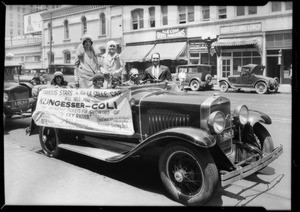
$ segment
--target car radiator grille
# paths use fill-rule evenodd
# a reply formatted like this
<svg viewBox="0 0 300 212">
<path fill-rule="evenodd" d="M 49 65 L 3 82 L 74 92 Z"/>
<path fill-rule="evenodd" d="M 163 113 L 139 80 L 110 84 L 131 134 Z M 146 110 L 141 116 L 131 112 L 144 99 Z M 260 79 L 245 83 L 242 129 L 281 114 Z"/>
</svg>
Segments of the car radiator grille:
<svg viewBox="0 0 300 212">
<path fill-rule="evenodd" d="M 151 135 L 155 133 L 164 129 L 165 129 L 178 126 L 190 126 L 190 116 L 186 114 L 182 114 L 159 111 L 151 110 L 147 112 L 149 113 L 148 114 L 149 120 L 148 118 L 149 124 L 149 134 Z"/>
</svg>

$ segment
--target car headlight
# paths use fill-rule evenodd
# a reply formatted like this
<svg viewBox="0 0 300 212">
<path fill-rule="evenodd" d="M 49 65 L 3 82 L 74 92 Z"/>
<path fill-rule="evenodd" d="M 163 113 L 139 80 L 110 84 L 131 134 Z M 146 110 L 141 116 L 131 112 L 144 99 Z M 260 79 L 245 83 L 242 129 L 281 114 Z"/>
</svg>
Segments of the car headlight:
<svg viewBox="0 0 300 212">
<path fill-rule="evenodd" d="M 249 111 L 246 105 L 239 105 L 241 106 L 237 106 L 234 110 L 234 116 L 241 125 L 245 125 L 248 121 L 249 113 Z"/>
<path fill-rule="evenodd" d="M 7 102 L 9 97 L 7 93 L 3 93 L 3 102 Z"/>
<path fill-rule="evenodd" d="M 225 118 L 224 114 L 220 111 L 216 111 L 209 115 L 208 121 L 208 125 L 212 131 L 213 130 L 215 133 L 220 134 L 224 130 L 226 121 Z"/>
</svg>

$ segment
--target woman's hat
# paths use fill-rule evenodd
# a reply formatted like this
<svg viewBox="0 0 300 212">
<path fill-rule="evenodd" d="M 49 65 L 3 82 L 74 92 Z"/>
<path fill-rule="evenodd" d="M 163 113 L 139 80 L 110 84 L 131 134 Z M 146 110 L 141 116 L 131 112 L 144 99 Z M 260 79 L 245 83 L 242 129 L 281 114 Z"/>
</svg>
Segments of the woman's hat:
<svg viewBox="0 0 300 212">
<path fill-rule="evenodd" d="M 86 40 L 90 40 L 93 45 L 93 42 L 91 36 L 90 36 L 87 34 L 85 34 L 82 38 L 82 43 L 83 45 Z"/>
<path fill-rule="evenodd" d="M 112 40 L 107 42 L 107 47 L 111 46 L 109 45 L 114 45 L 116 48 L 117 44 L 115 41 Z"/>
<path fill-rule="evenodd" d="M 58 77 L 56 76 L 61 76 L 63 79 L 63 73 L 59 71 L 56 71 L 53 76 L 53 78 Z"/>
</svg>

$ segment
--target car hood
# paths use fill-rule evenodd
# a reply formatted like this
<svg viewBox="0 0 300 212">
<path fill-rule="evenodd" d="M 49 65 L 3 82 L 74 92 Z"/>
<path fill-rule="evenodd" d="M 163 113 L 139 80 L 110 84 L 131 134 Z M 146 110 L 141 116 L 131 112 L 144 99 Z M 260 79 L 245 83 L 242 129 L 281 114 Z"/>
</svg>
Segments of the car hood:
<svg viewBox="0 0 300 212">
<path fill-rule="evenodd" d="M 4 82 L 4 90 L 8 91 L 6 90 L 11 90 L 15 88 L 20 86 L 19 83 L 11 82 Z"/>
<path fill-rule="evenodd" d="M 150 105 L 150 102 L 160 105 L 159 104 L 167 103 L 168 104 L 174 104 L 193 105 L 201 105 L 203 101 L 207 99 L 207 96 L 203 96 L 195 94 L 178 93 L 164 92 L 159 93 L 158 91 L 158 93 L 154 93 L 146 96 L 146 97 L 141 100 L 144 102 L 148 102 Z"/>
</svg>

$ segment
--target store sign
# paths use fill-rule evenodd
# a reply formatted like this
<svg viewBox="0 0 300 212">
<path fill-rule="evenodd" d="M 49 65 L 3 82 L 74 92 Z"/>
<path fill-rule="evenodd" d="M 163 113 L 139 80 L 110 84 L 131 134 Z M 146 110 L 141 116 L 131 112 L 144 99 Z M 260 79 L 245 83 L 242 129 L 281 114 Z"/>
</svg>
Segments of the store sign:
<svg viewBox="0 0 300 212">
<path fill-rule="evenodd" d="M 177 38 L 186 37 L 186 28 L 170 28 L 172 29 L 168 29 L 158 30 L 156 32 L 156 39 L 168 39 Z"/>
<path fill-rule="evenodd" d="M 189 49 L 192 50 L 207 50 L 207 46 L 206 43 L 202 42 L 190 42 L 189 45 Z"/>
<path fill-rule="evenodd" d="M 230 34 L 234 33 L 249 32 L 261 31 L 262 29 L 262 24 L 260 23 L 253 23 L 251 24 L 234 25 L 228 26 L 224 26 L 220 27 L 220 34 Z"/>
</svg>

